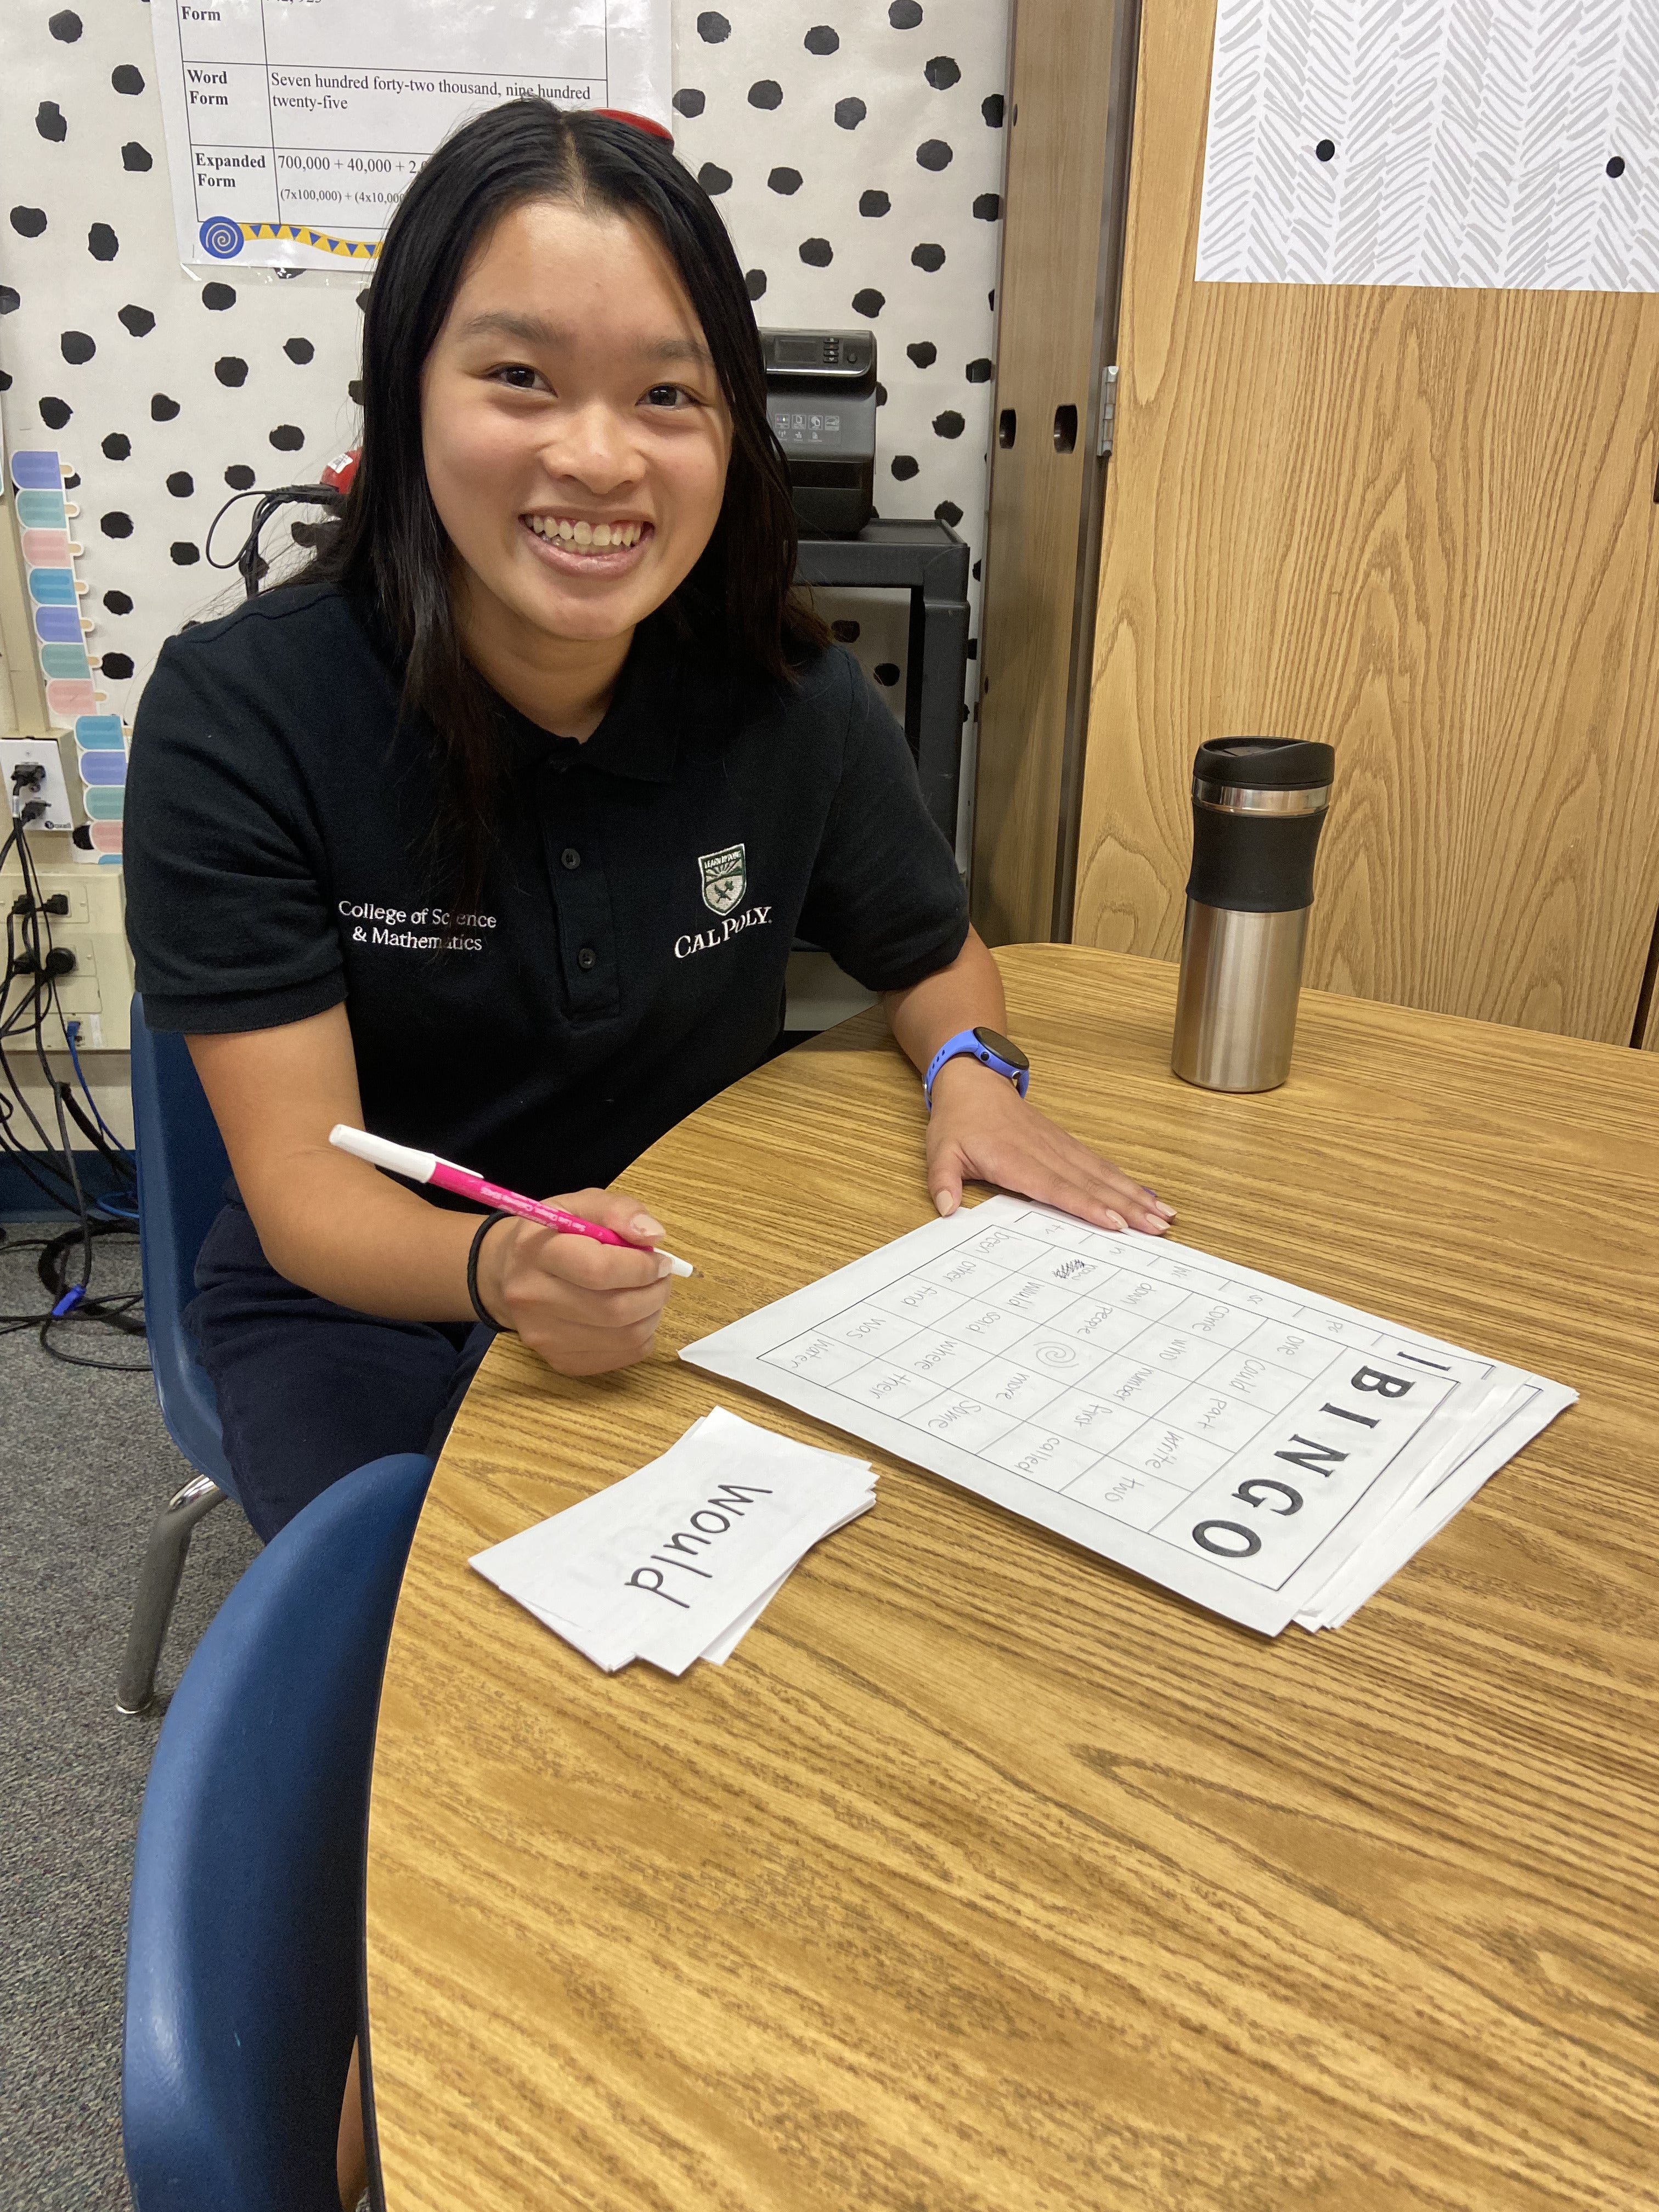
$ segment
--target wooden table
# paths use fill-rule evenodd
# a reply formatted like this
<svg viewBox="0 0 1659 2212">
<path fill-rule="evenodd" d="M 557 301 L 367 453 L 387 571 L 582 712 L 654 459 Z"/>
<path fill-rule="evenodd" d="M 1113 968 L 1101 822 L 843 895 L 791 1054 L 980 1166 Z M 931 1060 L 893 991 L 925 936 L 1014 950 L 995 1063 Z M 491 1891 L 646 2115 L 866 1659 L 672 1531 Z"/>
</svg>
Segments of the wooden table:
<svg viewBox="0 0 1659 2212">
<path fill-rule="evenodd" d="M 878 1508 L 807 1560 L 726 1667 L 604 1676 L 467 1569 L 469 1555 L 641 1464 L 716 1398 L 678 1347 L 927 1218 L 918 1086 L 872 1012 L 768 1066 L 664 1140 L 626 1178 L 708 1275 L 677 1291 L 653 1359 L 599 1381 L 562 1381 L 506 1339 L 488 1358 L 445 1452 L 416 1540 L 389 1651 L 368 1858 L 368 1954 L 374 2081 L 389 2212 L 604 2208 L 605 2212 L 1208 2212 L 1659 2205 L 1659 1895 L 1656 1883 L 1656 1285 L 1659 1279 L 1659 1064 L 1637 1053 L 1326 996 L 1305 996 L 1292 1080 L 1262 1097 L 1208 1096 L 1169 1075 L 1174 969 L 1095 951 L 1042 946 L 1000 956 L 1038 1102 L 1177 1202 L 1182 1239 L 1576 1384 L 1583 1396 L 1340 1632 L 1262 1641 L 916 1469 L 884 1460 Z M 778 1405 L 722 1385 L 734 1409 L 814 1442 L 844 1441 Z"/>
</svg>

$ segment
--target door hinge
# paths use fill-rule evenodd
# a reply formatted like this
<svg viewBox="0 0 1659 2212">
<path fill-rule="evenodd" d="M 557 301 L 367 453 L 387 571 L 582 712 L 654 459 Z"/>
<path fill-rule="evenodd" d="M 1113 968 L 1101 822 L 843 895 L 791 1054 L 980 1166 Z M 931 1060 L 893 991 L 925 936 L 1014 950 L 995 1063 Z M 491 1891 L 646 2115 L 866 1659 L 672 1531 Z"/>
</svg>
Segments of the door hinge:
<svg viewBox="0 0 1659 2212">
<path fill-rule="evenodd" d="M 1097 457 L 1108 457 L 1114 449 L 1119 369 L 1115 364 L 1103 369 L 1102 378 L 1097 445 Z"/>
</svg>

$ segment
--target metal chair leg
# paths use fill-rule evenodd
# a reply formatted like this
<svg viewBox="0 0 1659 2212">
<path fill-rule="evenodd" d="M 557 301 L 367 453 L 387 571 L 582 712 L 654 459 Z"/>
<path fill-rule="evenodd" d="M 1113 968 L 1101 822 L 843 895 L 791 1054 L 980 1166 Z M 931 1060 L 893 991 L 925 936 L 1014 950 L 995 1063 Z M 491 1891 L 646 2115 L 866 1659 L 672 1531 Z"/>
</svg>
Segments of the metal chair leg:
<svg viewBox="0 0 1659 2212">
<path fill-rule="evenodd" d="M 143 1713 L 153 1702 L 156 1671 L 195 1525 L 226 1497 L 212 1478 L 198 1474 L 170 1498 L 153 1523 L 140 1576 L 116 1698 L 116 1711 L 129 1717 Z"/>
</svg>

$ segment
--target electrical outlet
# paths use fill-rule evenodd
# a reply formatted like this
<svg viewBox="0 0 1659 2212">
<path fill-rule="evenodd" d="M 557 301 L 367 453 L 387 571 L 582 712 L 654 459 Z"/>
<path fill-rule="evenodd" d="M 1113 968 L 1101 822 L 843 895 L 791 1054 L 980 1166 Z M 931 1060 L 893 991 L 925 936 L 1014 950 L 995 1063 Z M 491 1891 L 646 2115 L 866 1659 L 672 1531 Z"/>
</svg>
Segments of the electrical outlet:
<svg viewBox="0 0 1659 2212">
<path fill-rule="evenodd" d="M 58 746 L 52 738 L 0 738 L 0 775 L 12 817 L 19 817 L 24 805 L 33 800 L 43 800 L 48 811 L 31 825 L 44 830 L 70 830 L 74 825 Z M 37 780 L 31 772 L 37 768 L 43 772 Z"/>
</svg>

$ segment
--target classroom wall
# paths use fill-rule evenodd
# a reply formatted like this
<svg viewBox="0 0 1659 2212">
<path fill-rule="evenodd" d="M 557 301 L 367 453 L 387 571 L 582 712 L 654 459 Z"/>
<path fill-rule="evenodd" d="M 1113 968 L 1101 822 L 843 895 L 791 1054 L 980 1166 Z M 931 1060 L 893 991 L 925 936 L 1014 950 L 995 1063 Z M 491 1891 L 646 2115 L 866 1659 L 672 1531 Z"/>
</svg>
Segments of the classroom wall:
<svg viewBox="0 0 1659 2212">
<path fill-rule="evenodd" d="M 207 565 L 209 526 L 229 489 L 307 480 L 355 436 L 360 279 L 343 275 L 181 268 L 177 259 L 147 4 L 111 0 L 75 12 L 44 0 L 8 0 L 0 30 L 0 410 L 8 447 L 55 446 L 78 478 L 80 571 L 109 710 L 131 716 L 161 641 L 186 618 L 234 602 L 240 584 Z M 1009 0 L 727 0 L 719 11 L 675 0 L 678 149 L 726 216 L 762 322 L 873 328 L 886 399 L 879 416 L 877 507 L 885 515 L 943 516 L 970 540 L 977 572 L 984 532 L 1003 167 Z M 906 633 L 902 600 L 839 594 L 833 608 L 867 667 L 901 699 Z M 211 546 L 220 562 L 234 555 L 247 502 L 228 515 Z M 291 544 L 282 523 L 266 533 L 267 550 Z"/>
</svg>

